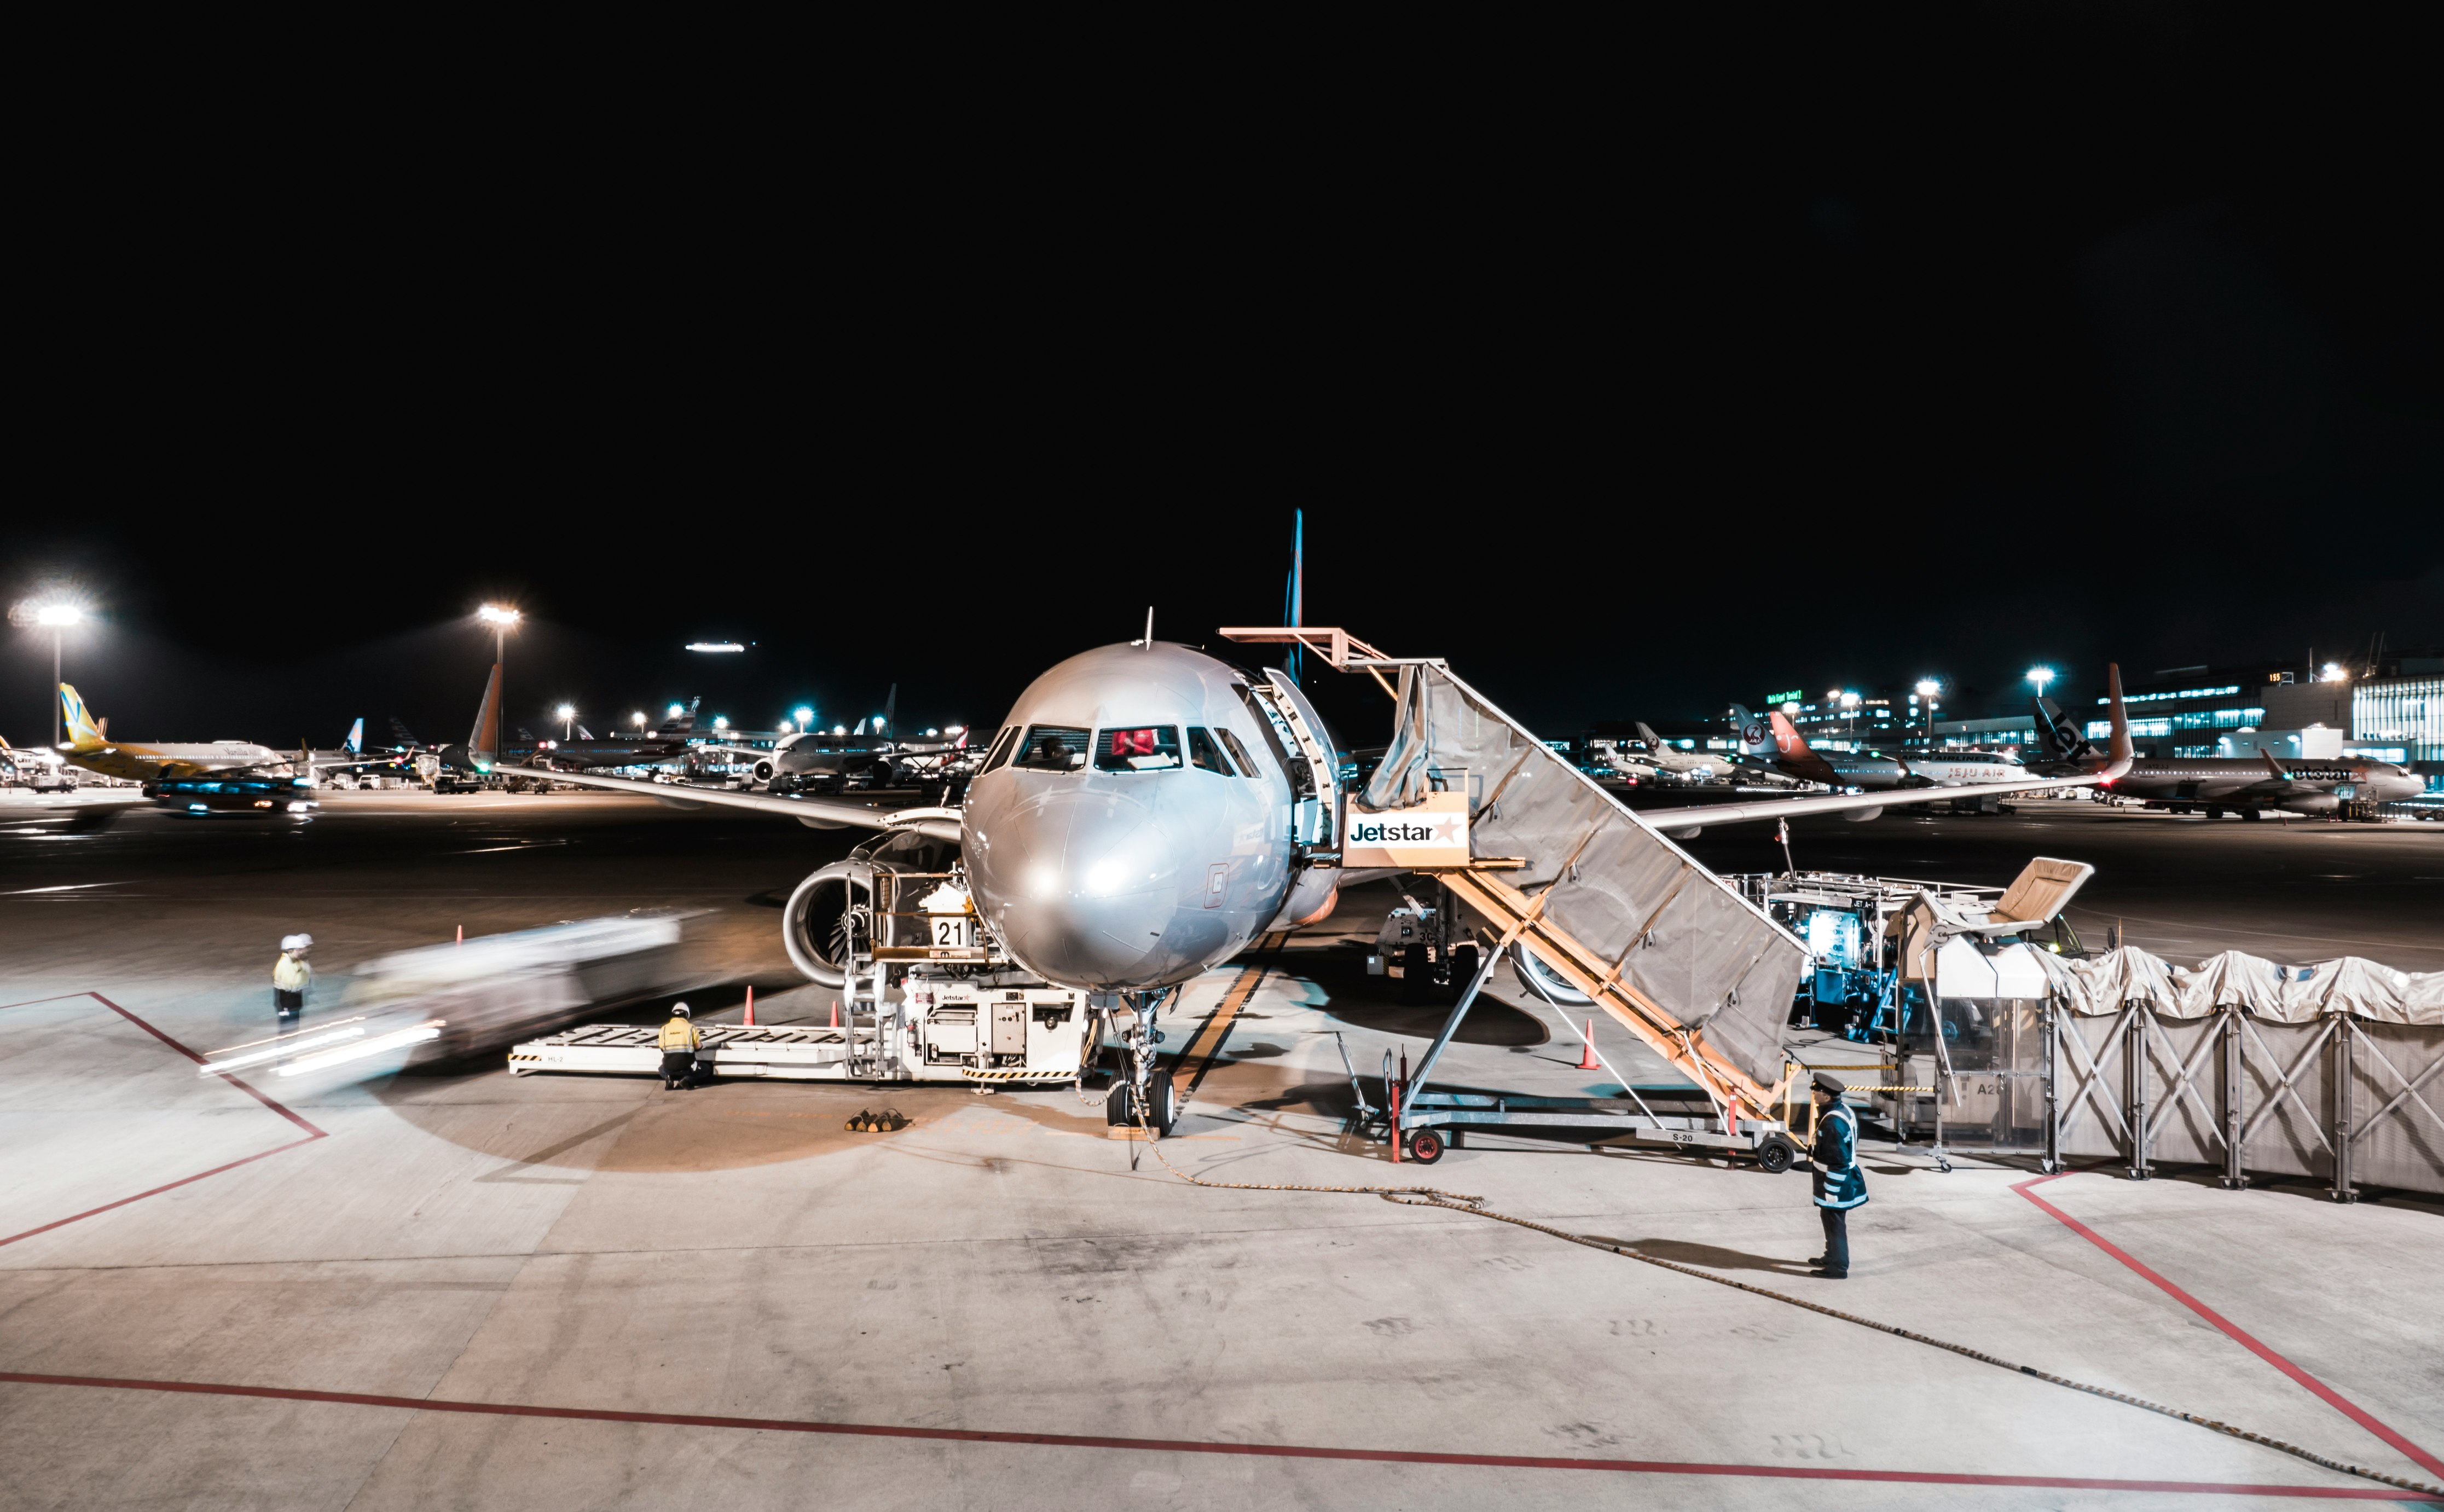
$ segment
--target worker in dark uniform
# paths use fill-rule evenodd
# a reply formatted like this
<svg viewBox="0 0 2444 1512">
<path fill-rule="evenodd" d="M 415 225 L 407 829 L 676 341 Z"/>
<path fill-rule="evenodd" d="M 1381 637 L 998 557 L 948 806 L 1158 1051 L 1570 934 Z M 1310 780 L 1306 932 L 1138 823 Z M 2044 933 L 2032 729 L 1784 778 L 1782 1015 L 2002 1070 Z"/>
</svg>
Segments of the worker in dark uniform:
<svg viewBox="0 0 2444 1512">
<path fill-rule="evenodd" d="M 310 936 L 303 933 L 283 937 L 280 953 L 272 971 L 277 1032 L 285 1034 L 299 1028 L 306 988 L 312 976 L 306 958 L 313 944 Z"/>
<path fill-rule="evenodd" d="M 1810 1155 L 1814 1180 L 1814 1194 L 1824 1234 L 1824 1253 L 1812 1262 L 1814 1274 L 1824 1279 L 1845 1279 L 1850 1265 L 1845 1216 L 1849 1210 L 1868 1201 L 1863 1173 L 1857 1160 L 1857 1116 L 1842 1099 L 1847 1085 L 1828 1073 L 1819 1071 L 1812 1076 L 1817 1127 Z"/>
<path fill-rule="evenodd" d="M 682 1090 L 696 1085 L 699 1068 L 697 1054 L 701 1046 L 701 1036 L 692 1021 L 692 1011 L 685 1002 L 674 1005 L 671 1019 L 660 1028 L 657 1044 L 662 1055 L 661 1075 L 667 1090 Z"/>
</svg>

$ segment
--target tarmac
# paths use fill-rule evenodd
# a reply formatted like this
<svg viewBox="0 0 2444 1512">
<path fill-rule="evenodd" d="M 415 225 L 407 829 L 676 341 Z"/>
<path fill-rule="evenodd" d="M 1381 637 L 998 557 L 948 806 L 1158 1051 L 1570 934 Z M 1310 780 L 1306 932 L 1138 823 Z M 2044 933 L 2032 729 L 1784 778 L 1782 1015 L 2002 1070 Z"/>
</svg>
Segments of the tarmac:
<svg viewBox="0 0 2444 1512">
<path fill-rule="evenodd" d="M 1383 1053 L 1418 1055 L 1445 1010 L 1405 1006 L 1362 963 L 1391 889 L 1354 890 L 1332 919 L 1193 983 L 1163 1024 L 1190 1098 L 1176 1137 L 1153 1149 L 1108 1135 L 1099 1097 L 744 1082 L 669 1094 L 651 1079 L 509 1076 L 496 1058 L 358 1082 L 197 1076 L 194 1054 L 269 1032 L 268 972 L 281 933 L 317 936 L 314 1023 L 361 960 L 404 947 L 657 904 L 686 907 L 690 1001 L 729 1020 L 751 983 L 763 1023 L 816 1020 L 830 1001 L 787 967 L 776 910 L 797 879 L 859 838 L 613 797 L 332 793 L 310 826 L 133 815 L 103 830 L 12 812 L 0 850 L 0 1432 L 10 1447 L 0 1508 L 187 1507 L 1539 1507 L 1622 1502 L 1676 1507 L 2231 1507 L 2409 1496 L 2259 1446 L 1792 1304 L 1810 1301 L 2221 1421 L 2396 1476 L 2444 1484 L 2444 1202 L 2392 1193 L 2337 1207 L 2305 1185 L 2225 1192 L 2201 1174 L 2138 1182 L 1966 1160 L 1937 1173 L 1918 1152 L 1872 1143 L 1849 1282 L 1806 1275 L 1819 1235 L 1805 1176 L 1671 1153 L 1483 1138 L 1424 1169 L 1348 1135 L 1344 1044 L 1371 1097 Z M 2037 814 L 1793 825 L 1798 863 L 2000 884 L 2032 853 L 2096 860 L 2087 913 L 2176 960 L 2235 943 L 2287 960 L 2355 952 L 2412 969 L 2444 969 L 2444 836 L 2424 827 L 2183 823 L 2058 804 Z M 1444 1063 L 1449 1082 L 1526 1092 L 1601 1093 L 1559 1013 L 1520 993 L 1506 972 Z M 1266 1185 L 1434 1187 L 1703 1277 L 1453 1209 Z M 1729 870 L 1780 865 L 1768 827 L 1705 834 L 1688 848 Z M 1632 1080 L 1668 1075 L 1613 1025 L 1596 1042 Z M 849 1134 L 847 1116 L 890 1103 L 914 1120 L 897 1134 Z"/>
</svg>

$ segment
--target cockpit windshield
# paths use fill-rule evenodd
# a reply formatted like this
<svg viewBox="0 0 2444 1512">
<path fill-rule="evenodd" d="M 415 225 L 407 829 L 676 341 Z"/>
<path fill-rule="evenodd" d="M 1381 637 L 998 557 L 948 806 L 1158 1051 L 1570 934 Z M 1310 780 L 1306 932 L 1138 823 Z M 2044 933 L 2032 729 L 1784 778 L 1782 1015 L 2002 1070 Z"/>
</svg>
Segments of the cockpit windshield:
<svg viewBox="0 0 2444 1512">
<path fill-rule="evenodd" d="M 1095 765 L 1101 771 L 1141 771 L 1178 768 L 1182 764 L 1177 727 L 1141 727 L 1104 729 L 1098 738 Z"/>
<path fill-rule="evenodd" d="M 1039 770 L 1070 771 L 1083 767 L 1090 742 L 1090 731 L 1084 728 L 1046 725 L 1038 725 L 1029 728 L 1017 757 L 1012 764 L 1015 767 Z"/>
</svg>

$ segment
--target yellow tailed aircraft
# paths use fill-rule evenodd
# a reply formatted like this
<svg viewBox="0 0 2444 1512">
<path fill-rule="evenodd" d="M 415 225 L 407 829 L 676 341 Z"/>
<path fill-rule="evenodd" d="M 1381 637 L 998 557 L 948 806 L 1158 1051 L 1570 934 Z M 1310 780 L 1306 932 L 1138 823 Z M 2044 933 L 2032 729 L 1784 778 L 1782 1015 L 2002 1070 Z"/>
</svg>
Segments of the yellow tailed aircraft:
<svg viewBox="0 0 2444 1512">
<path fill-rule="evenodd" d="M 162 779 L 235 769 L 288 774 L 293 768 L 292 758 L 252 743 L 231 740 L 202 744 L 140 744 L 109 740 L 105 721 L 94 722 L 78 691 L 64 682 L 58 686 L 69 739 L 59 754 L 71 765 L 111 777 L 149 784 Z"/>
</svg>

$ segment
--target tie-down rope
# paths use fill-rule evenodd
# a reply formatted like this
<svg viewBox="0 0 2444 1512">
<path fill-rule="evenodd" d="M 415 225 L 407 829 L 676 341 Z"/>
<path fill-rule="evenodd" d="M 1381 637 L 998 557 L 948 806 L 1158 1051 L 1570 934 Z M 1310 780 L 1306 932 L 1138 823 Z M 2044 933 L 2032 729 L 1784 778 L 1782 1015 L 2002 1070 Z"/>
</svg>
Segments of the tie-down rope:
<svg viewBox="0 0 2444 1512">
<path fill-rule="evenodd" d="M 1184 1181 L 1203 1188 L 1373 1194 L 1404 1206 L 1432 1206 L 1508 1224 L 1876 1330 L 2056 1385 L 2168 1416 L 2300 1458 L 2324 1468 L 2444 1499 L 2444 1487 L 2410 1480 L 2327 1457 L 2293 1444 L 2176 1408 L 2009 1361 L 1972 1348 L 1643 1253 L 1617 1244 L 1485 1208 L 1483 1198 L 1425 1187 L 1328 1186 L 1207 1180 L 1173 1167 L 1146 1128 L 1141 1106 L 1138 1107 L 1139 1131 L 1167 1171 Z M 1143 1100 L 1132 1096 L 1133 1106 Z"/>
</svg>

